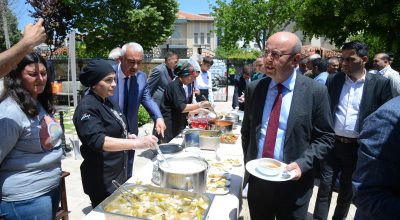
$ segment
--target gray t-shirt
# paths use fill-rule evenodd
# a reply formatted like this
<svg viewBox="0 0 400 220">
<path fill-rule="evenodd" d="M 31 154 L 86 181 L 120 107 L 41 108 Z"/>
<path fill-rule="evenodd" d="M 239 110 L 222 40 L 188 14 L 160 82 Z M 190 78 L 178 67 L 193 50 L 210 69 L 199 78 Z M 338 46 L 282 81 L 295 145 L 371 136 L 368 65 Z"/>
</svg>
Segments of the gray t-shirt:
<svg viewBox="0 0 400 220">
<path fill-rule="evenodd" d="M 60 146 L 60 139 L 62 132 L 61 127 L 56 123 L 52 119 L 44 110 L 40 105 L 39 115 L 29 119 L 13 99 L 9 97 L 0 103 L 0 181 L 1 199 L 5 201 L 19 201 L 38 197 L 50 191 L 59 185 L 61 170 L 61 162 L 62 150 Z"/>
</svg>

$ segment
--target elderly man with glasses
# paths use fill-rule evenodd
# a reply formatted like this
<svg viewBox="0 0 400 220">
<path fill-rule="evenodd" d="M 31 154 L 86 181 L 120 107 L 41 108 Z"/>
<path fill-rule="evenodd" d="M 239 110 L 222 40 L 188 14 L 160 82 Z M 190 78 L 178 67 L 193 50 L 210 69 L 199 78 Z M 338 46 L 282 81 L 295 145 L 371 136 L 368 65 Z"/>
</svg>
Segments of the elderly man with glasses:
<svg viewBox="0 0 400 220">
<path fill-rule="evenodd" d="M 140 70 L 144 55 L 143 49 L 141 45 L 137 43 L 132 42 L 124 45 L 121 50 L 120 63 L 114 66 L 113 67 L 117 74 L 116 79 L 116 87 L 115 92 L 111 99 L 118 103 L 120 108 L 123 112 L 128 122 L 128 133 L 138 135 L 138 113 L 140 104 L 142 104 L 150 114 L 155 122 L 156 133 L 163 137 L 166 127 L 162 115 L 159 108 L 152 98 L 149 91 L 147 81 L 147 75 Z M 128 152 L 128 178 L 132 176 L 134 152 L 133 150 Z"/>
<path fill-rule="evenodd" d="M 266 176 L 260 178 L 246 172 L 244 180 L 244 185 L 248 184 L 248 200 L 250 213 L 252 220 L 279 219 L 306 219 L 308 206 L 312 193 L 314 180 L 313 171 L 313 165 L 316 158 L 322 159 L 331 147 L 334 140 L 328 95 L 326 87 L 299 73 L 295 69 L 301 57 L 301 42 L 295 34 L 288 32 L 278 32 L 268 38 L 264 55 L 264 65 L 267 76 L 257 81 L 250 83 L 245 95 L 246 103 L 241 132 L 245 163 L 260 158 L 273 158 L 287 164 L 283 168 L 291 173 L 293 180 L 281 179 L 281 173 L 277 178 L 282 182 L 275 182 Z"/>
</svg>

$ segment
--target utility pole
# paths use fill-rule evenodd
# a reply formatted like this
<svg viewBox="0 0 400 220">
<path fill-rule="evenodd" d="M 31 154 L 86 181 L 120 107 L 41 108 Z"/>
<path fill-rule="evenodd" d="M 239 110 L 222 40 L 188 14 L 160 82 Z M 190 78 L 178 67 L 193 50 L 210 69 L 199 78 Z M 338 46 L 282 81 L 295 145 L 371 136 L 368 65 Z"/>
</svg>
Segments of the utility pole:
<svg viewBox="0 0 400 220">
<path fill-rule="evenodd" d="M 3 24 L 3 29 L 5 40 L 6 48 L 9 49 L 11 45 L 10 42 L 8 28 L 7 15 L 7 11 L 6 0 L 0 0 L 0 12 L 2 16 Z"/>
</svg>

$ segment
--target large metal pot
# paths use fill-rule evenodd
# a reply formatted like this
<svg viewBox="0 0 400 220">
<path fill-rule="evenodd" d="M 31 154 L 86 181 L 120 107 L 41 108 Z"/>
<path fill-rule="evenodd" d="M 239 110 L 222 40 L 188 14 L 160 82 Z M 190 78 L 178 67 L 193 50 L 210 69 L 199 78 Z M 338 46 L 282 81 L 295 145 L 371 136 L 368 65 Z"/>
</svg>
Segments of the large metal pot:
<svg viewBox="0 0 400 220">
<path fill-rule="evenodd" d="M 166 165 L 165 161 L 161 161 L 159 166 L 160 172 L 160 186 L 166 188 L 177 189 L 196 192 L 201 193 L 205 193 L 206 189 L 207 174 L 208 164 L 204 159 L 196 157 L 170 157 L 172 158 L 167 158 L 168 162 L 171 166 L 171 169 Z"/>
<path fill-rule="evenodd" d="M 212 120 L 214 121 L 209 121 L 209 130 L 218 130 L 222 132 L 223 133 L 227 133 L 232 132 L 233 126 L 234 123 L 232 121 L 224 120 Z"/>
</svg>

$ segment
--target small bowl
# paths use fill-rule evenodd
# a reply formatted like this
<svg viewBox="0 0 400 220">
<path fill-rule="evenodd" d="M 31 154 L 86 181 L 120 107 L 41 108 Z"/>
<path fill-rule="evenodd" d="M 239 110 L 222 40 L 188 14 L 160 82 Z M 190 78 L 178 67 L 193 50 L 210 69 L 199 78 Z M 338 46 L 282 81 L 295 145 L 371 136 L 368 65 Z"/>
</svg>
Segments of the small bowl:
<svg viewBox="0 0 400 220">
<path fill-rule="evenodd" d="M 258 161 L 257 168 L 260 172 L 266 175 L 271 176 L 275 176 L 281 173 L 282 167 L 282 163 L 274 159 L 268 158 L 263 158 Z"/>
</svg>

